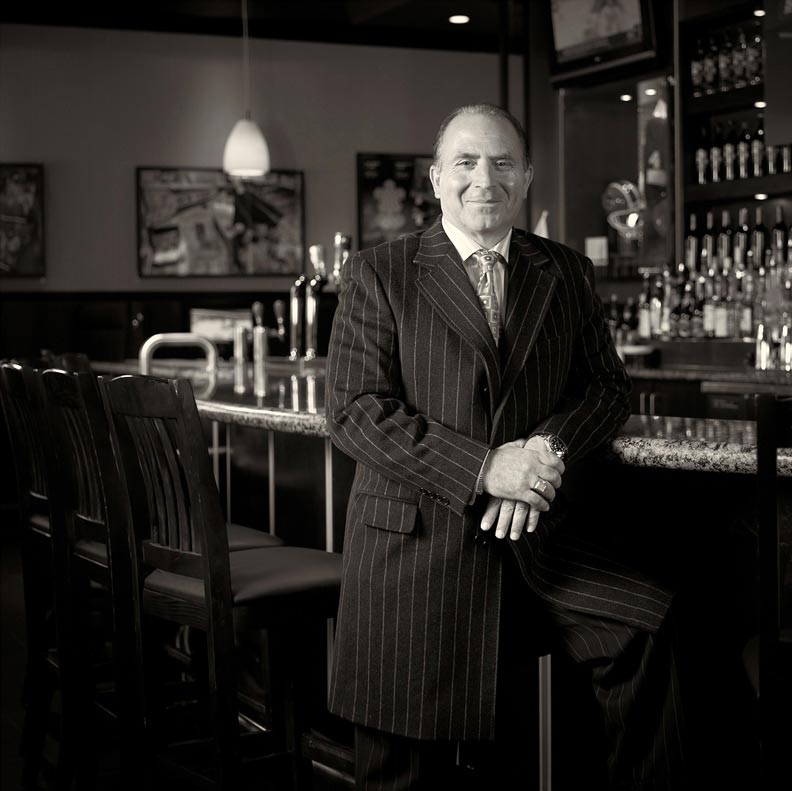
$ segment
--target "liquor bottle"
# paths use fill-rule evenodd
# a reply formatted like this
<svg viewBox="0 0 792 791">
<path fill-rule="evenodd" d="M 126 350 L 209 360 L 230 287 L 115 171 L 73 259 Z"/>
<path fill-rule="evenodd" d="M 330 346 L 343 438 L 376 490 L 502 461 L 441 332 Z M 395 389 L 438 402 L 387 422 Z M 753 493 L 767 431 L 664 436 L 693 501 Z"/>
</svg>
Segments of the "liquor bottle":
<svg viewBox="0 0 792 791">
<path fill-rule="evenodd" d="M 734 257 L 736 262 L 738 257 L 743 266 L 750 268 L 747 254 L 749 250 L 749 242 L 748 209 L 744 207 L 739 209 L 738 220 L 738 226 L 734 236 Z"/>
<path fill-rule="evenodd" d="M 702 322 L 703 336 L 713 338 L 715 334 L 715 309 L 718 298 L 715 287 L 715 270 L 710 270 L 704 278 L 704 291 L 702 313 Z"/>
<path fill-rule="evenodd" d="M 674 300 L 673 296 L 674 292 L 671 274 L 669 269 L 665 269 L 663 273 L 662 282 L 662 297 L 659 328 L 658 332 L 661 337 L 666 338 L 670 337 L 671 327 L 671 323 L 670 318 Z"/>
<path fill-rule="evenodd" d="M 704 54 L 703 63 L 703 88 L 705 94 L 712 94 L 716 92 L 718 87 L 718 49 L 713 37 L 710 37 L 707 49 Z"/>
<path fill-rule="evenodd" d="M 693 316 L 691 324 L 691 335 L 693 338 L 700 339 L 705 337 L 703 314 L 705 302 L 706 290 L 706 277 L 702 272 L 697 279 L 695 284 Z"/>
<path fill-rule="evenodd" d="M 736 170 L 735 169 L 737 153 L 737 146 L 738 138 L 736 126 L 733 119 L 729 119 L 727 123 L 723 148 L 724 177 L 726 181 L 731 181 L 735 179 Z"/>
<path fill-rule="evenodd" d="M 696 178 L 698 184 L 707 184 L 707 169 L 709 162 L 709 154 L 710 144 L 708 127 L 703 125 L 700 131 L 699 144 L 696 150 L 695 155 Z"/>
<path fill-rule="evenodd" d="M 692 326 L 695 303 L 694 296 L 694 285 L 692 281 L 688 281 L 684 286 L 681 297 L 677 313 L 677 337 L 682 338 L 690 338 L 692 335 Z"/>
<path fill-rule="evenodd" d="M 688 233 L 685 238 L 685 266 L 688 273 L 692 276 L 697 272 L 700 252 L 700 240 L 697 228 L 697 219 L 695 213 L 690 214 Z"/>
<path fill-rule="evenodd" d="M 747 85 L 746 74 L 747 42 L 744 30 L 739 28 L 733 48 L 731 61 L 733 82 L 735 89 L 743 88 Z"/>
<path fill-rule="evenodd" d="M 747 40 L 745 75 L 748 84 L 759 84 L 763 78 L 763 39 L 761 27 L 758 23 Z"/>
<path fill-rule="evenodd" d="M 751 154 L 751 144 L 752 140 L 747 122 L 743 121 L 741 124 L 737 148 L 738 176 L 740 179 L 749 178 L 749 165 Z"/>
<path fill-rule="evenodd" d="M 653 338 L 660 337 L 663 311 L 663 285 L 664 283 L 663 276 L 658 274 L 654 286 L 654 292 L 652 295 L 650 305 L 650 312 L 651 334 Z"/>
<path fill-rule="evenodd" d="M 751 143 L 751 157 L 752 173 L 753 177 L 759 177 L 763 175 L 763 169 L 765 149 L 764 142 L 764 125 L 763 127 L 764 116 L 760 112 L 757 116 L 757 128 L 756 133 Z"/>
<path fill-rule="evenodd" d="M 607 322 L 613 341 L 619 346 L 622 342 L 622 334 L 620 330 L 621 324 L 621 312 L 616 293 L 611 293 L 610 298 Z"/>
<path fill-rule="evenodd" d="M 732 338 L 739 338 L 739 311 L 740 307 L 738 293 L 738 280 L 734 272 L 725 278 L 726 284 L 726 294 L 725 298 L 726 304 L 727 328 L 727 337 Z"/>
<path fill-rule="evenodd" d="M 787 229 L 784 222 L 783 209 L 782 204 L 777 204 L 775 208 L 775 219 L 776 221 L 771 230 L 771 246 L 777 266 L 781 266 L 784 262 L 784 258 L 787 245 Z"/>
<path fill-rule="evenodd" d="M 717 237 L 717 257 L 723 267 L 727 266 L 727 261 L 733 262 L 731 218 L 729 210 L 722 210 L 721 223 L 721 227 Z"/>
<path fill-rule="evenodd" d="M 768 175 L 774 175 L 778 172 L 777 167 L 777 147 L 770 143 L 765 143 L 765 152 L 766 170 Z"/>
<path fill-rule="evenodd" d="M 751 237 L 750 249 L 751 249 L 753 261 L 755 266 L 759 263 L 763 264 L 767 247 L 767 230 L 763 222 L 763 213 L 761 207 L 756 207 L 755 212 L 755 222 Z"/>
<path fill-rule="evenodd" d="M 752 272 L 746 272 L 742 280 L 742 288 L 740 298 L 739 334 L 743 339 L 752 338 L 754 330 L 754 278 Z"/>
<path fill-rule="evenodd" d="M 727 30 L 724 34 L 722 42 L 718 54 L 719 91 L 723 92 L 730 91 L 734 86 L 733 80 L 732 57 L 733 46 Z"/>
<path fill-rule="evenodd" d="M 723 159 L 723 129 L 720 122 L 716 122 L 714 129 L 709 151 L 710 169 L 710 178 L 713 183 L 721 182 L 721 175 Z"/>
<path fill-rule="evenodd" d="M 627 344 L 632 344 L 635 342 L 638 319 L 635 300 L 632 296 L 628 296 L 622 314 L 622 318 L 620 326 L 621 332 L 622 343 Z"/>
<path fill-rule="evenodd" d="M 646 271 L 643 275 L 643 281 L 638 308 L 638 328 L 637 326 L 638 337 L 643 340 L 649 340 L 652 336 L 651 305 L 651 289 L 650 274 Z"/>
<path fill-rule="evenodd" d="M 669 318 L 668 339 L 674 339 L 680 337 L 680 329 L 682 310 L 683 295 L 686 284 L 678 284 L 671 292 L 671 302 L 669 312 Z"/>
<path fill-rule="evenodd" d="M 716 257 L 721 260 L 717 253 L 715 245 L 716 238 L 714 231 L 714 212 L 708 211 L 706 215 L 706 228 L 701 240 L 700 258 L 702 271 L 707 271 L 711 265 L 711 263 Z M 698 270 L 698 266 L 695 270 L 691 270 L 692 275 Z"/>
<path fill-rule="evenodd" d="M 692 90 L 692 95 L 699 98 L 703 93 L 703 72 L 704 50 L 700 39 L 696 41 L 696 47 L 695 52 L 690 62 L 690 74 Z"/>
<path fill-rule="evenodd" d="M 714 334 L 716 338 L 725 338 L 729 337 L 728 326 L 728 313 L 729 305 L 727 301 L 728 285 L 726 279 L 717 273 L 714 284 L 714 293 L 717 294 L 717 299 L 714 299 Z"/>
<path fill-rule="evenodd" d="M 785 144 L 781 146 L 781 153 L 780 157 L 781 161 L 781 173 L 792 173 L 792 144 Z"/>
</svg>

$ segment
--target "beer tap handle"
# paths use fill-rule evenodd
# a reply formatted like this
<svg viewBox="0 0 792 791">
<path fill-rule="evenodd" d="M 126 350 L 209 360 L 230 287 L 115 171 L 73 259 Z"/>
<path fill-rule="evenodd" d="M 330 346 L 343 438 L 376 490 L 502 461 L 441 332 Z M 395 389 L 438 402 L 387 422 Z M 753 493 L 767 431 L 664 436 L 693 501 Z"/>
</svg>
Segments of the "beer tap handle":
<svg viewBox="0 0 792 791">
<path fill-rule="evenodd" d="M 285 339 L 287 333 L 285 320 L 286 312 L 286 306 L 284 300 L 278 299 L 273 304 L 273 310 L 276 322 L 276 336 L 280 339 Z"/>
<path fill-rule="evenodd" d="M 251 310 L 253 318 L 253 322 L 254 326 L 263 326 L 264 308 L 263 303 L 259 301 L 255 301 L 252 305 Z"/>
</svg>

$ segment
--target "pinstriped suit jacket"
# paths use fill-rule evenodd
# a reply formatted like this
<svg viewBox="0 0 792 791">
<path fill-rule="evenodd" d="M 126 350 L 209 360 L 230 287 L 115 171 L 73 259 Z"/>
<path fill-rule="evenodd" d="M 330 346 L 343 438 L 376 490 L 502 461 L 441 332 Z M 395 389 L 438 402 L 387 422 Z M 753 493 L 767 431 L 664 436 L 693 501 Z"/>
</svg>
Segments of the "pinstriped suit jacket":
<svg viewBox="0 0 792 791">
<path fill-rule="evenodd" d="M 628 416 L 629 379 L 614 349 L 594 288 L 592 263 L 567 247 L 514 229 L 509 253 L 506 319 L 498 349 L 458 254 L 438 222 L 427 231 L 357 253 L 350 261 L 350 282 L 341 297 L 331 337 L 327 377 L 327 418 L 333 442 L 357 462 L 345 533 L 343 582 L 338 615 L 330 709 L 344 718 L 385 731 L 425 739 L 485 739 L 493 737 L 502 560 L 499 540 L 482 545 L 473 539 L 483 504 L 474 502 L 476 480 L 488 448 L 546 430 L 559 436 L 569 448 L 567 465 L 610 437 Z M 526 580 L 541 597 L 566 607 L 657 629 L 671 600 L 669 594 L 566 532 L 555 506 L 541 517 L 538 531 L 508 544 L 515 553 Z"/>
</svg>

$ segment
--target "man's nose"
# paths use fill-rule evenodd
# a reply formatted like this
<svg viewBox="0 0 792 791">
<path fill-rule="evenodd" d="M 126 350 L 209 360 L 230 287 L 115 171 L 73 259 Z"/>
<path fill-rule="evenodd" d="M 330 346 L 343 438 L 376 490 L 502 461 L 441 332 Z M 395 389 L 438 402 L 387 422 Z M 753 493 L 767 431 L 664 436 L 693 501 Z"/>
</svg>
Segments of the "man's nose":
<svg viewBox="0 0 792 791">
<path fill-rule="evenodd" d="M 485 187 L 491 186 L 494 182 L 494 171 L 492 163 L 482 158 L 477 164 L 474 174 L 474 182 L 476 186 Z"/>
</svg>

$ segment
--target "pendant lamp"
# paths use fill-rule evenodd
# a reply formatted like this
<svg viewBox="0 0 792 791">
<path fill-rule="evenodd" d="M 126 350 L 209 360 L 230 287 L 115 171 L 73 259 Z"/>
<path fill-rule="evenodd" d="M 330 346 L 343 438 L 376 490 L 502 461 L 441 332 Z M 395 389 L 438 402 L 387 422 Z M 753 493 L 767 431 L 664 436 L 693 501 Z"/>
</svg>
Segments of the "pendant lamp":
<svg viewBox="0 0 792 791">
<path fill-rule="evenodd" d="M 249 47 L 247 0 L 242 0 L 243 46 L 243 89 L 245 116 L 235 124 L 225 145 L 223 156 L 223 169 L 230 176 L 243 179 L 261 177 L 270 170 L 270 158 L 268 146 L 261 130 L 256 122 L 251 119 L 250 100 Z"/>
</svg>

